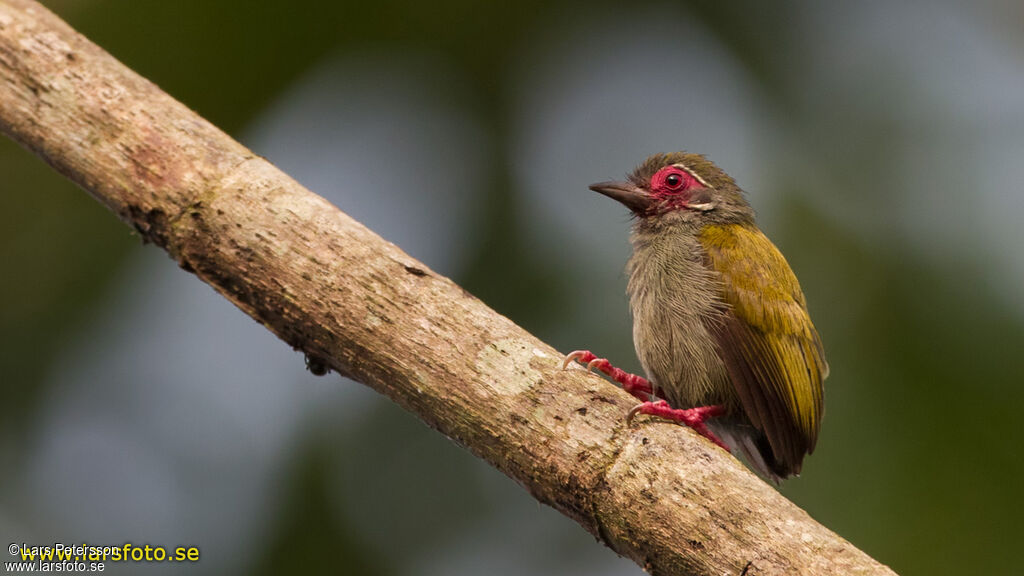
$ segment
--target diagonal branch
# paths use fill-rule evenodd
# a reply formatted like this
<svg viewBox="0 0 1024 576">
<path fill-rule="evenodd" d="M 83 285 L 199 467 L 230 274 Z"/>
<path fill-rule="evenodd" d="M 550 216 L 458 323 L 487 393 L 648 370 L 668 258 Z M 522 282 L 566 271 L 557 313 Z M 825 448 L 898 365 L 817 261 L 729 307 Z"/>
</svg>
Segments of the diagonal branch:
<svg viewBox="0 0 1024 576">
<path fill-rule="evenodd" d="M 559 353 L 312 193 L 101 50 L 33 0 L 0 0 L 0 129 L 85 189 L 141 234 L 290 345 L 381 392 L 519 482 L 538 499 L 574 519 L 605 544 L 656 574 L 893 574 L 889 570 L 816 522 L 721 450 L 681 427 L 645 422 L 627 428 L 623 422 L 632 398 L 602 379 L 579 370 L 560 371 Z"/>
</svg>

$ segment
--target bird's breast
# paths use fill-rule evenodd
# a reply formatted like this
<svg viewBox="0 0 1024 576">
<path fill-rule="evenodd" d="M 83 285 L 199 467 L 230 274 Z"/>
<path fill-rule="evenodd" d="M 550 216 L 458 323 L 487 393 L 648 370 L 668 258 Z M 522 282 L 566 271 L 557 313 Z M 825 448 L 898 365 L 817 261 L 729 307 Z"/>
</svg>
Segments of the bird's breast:
<svg viewBox="0 0 1024 576">
<path fill-rule="evenodd" d="M 724 310 L 717 277 L 704 263 L 704 255 L 696 234 L 689 231 L 649 232 L 637 230 L 632 239 L 634 251 L 627 268 L 629 279 L 628 288 L 634 325 L 633 332 L 637 355 L 654 386 L 676 407 L 687 407 L 710 404 L 735 404 L 735 396 L 714 339 L 709 331 Z"/>
</svg>

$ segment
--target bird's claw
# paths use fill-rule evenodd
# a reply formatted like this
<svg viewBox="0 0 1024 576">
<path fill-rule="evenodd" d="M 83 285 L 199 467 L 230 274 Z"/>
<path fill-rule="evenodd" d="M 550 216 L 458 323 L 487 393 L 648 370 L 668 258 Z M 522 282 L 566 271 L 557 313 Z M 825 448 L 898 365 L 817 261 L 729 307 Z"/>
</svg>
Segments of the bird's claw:
<svg viewBox="0 0 1024 576">
<path fill-rule="evenodd" d="M 649 409 L 652 406 L 656 405 L 660 408 L 669 409 L 668 401 L 662 400 L 654 402 L 643 402 L 634 406 L 634 407 L 629 410 L 626 416 L 626 422 L 627 426 L 631 426 L 634 418 L 637 414 Z"/>
<path fill-rule="evenodd" d="M 565 371 L 574 360 L 582 364 L 586 363 L 589 371 L 590 365 L 597 358 L 594 354 L 585 350 L 576 350 L 566 355 L 563 361 L 562 368 Z"/>
<path fill-rule="evenodd" d="M 577 350 L 568 354 L 563 361 L 563 370 L 567 369 L 568 365 L 574 361 L 584 364 L 588 371 L 596 370 L 620 384 L 628 393 L 645 402 L 649 395 L 653 394 L 651 383 L 642 377 L 627 373 L 615 367 L 606 358 L 599 358 L 590 351 L 582 350 Z"/>
<path fill-rule="evenodd" d="M 689 427 L 715 444 L 729 452 L 729 447 L 711 431 L 705 423 L 708 419 L 724 415 L 725 409 L 721 406 L 716 405 L 708 406 L 702 406 L 686 409 L 674 409 L 664 399 L 653 402 L 644 402 L 633 407 L 627 414 L 626 421 L 627 425 L 631 425 L 632 421 L 636 414 L 642 413 L 678 423 Z"/>
</svg>

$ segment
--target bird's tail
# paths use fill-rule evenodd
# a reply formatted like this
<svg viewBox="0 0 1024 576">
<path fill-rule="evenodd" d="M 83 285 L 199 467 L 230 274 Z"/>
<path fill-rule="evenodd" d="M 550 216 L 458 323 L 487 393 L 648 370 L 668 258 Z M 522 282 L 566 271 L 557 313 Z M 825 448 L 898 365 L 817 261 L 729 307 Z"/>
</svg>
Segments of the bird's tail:
<svg viewBox="0 0 1024 576">
<path fill-rule="evenodd" d="M 740 457 L 761 476 L 777 485 L 784 479 L 798 472 L 788 470 L 779 462 L 775 458 L 767 438 L 764 433 L 748 424 L 730 422 L 726 420 L 708 421 L 709 428 L 729 447 L 733 454 Z"/>
</svg>

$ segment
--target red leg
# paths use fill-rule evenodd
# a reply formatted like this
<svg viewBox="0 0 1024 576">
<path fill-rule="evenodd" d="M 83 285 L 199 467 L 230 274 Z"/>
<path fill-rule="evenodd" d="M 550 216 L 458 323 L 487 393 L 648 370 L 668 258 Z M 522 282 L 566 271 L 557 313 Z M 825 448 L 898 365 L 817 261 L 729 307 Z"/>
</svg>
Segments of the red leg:
<svg viewBox="0 0 1024 576">
<path fill-rule="evenodd" d="M 622 386 L 625 391 L 644 402 L 648 402 L 653 392 L 651 384 L 644 378 L 624 371 L 611 365 L 607 359 L 597 358 L 593 353 L 583 350 L 577 350 L 568 354 L 563 362 L 563 370 L 574 360 L 587 365 L 588 370 L 595 368 Z"/>
<path fill-rule="evenodd" d="M 646 414 L 685 424 L 701 435 L 729 452 L 729 448 L 704 424 L 707 419 L 723 415 L 725 411 L 724 407 L 715 405 L 711 406 L 703 406 L 687 409 L 672 409 L 664 399 L 656 402 L 644 402 L 631 409 L 627 416 L 627 424 L 637 414 Z"/>
</svg>

